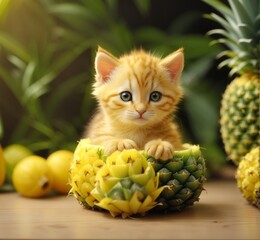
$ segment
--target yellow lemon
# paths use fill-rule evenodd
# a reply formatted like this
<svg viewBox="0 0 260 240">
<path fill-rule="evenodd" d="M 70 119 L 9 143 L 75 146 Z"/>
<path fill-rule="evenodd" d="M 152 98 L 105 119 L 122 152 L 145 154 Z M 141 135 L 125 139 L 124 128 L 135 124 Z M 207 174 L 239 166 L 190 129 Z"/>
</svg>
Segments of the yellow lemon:
<svg viewBox="0 0 260 240">
<path fill-rule="evenodd" d="M 3 184 L 5 179 L 5 164 L 4 160 L 3 153 L 1 145 L 0 146 L 0 188 Z"/>
<path fill-rule="evenodd" d="M 14 169 L 12 178 L 14 186 L 17 192 L 26 197 L 41 197 L 47 194 L 50 190 L 52 186 L 52 175 L 50 170 L 45 159 L 39 156 L 33 155 L 27 157 L 22 160 L 16 165 Z"/>
<path fill-rule="evenodd" d="M 66 194 L 69 192 L 70 188 L 68 181 L 69 177 L 69 171 L 70 167 L 73 157 L 73 153 L 67 150 L 58 150 L 60 151 L 53 152 L 47 159 L 47 163 L 49 167 L 51 170 L 53 177 L 53 187 L 57 192 L 62 194 Z"/>
<path fill-rule="evenodd" d="M 24 158 L 33 154 L 28 148 L 22 145 L 18 144 L 11 144 L 3 149 L 4 158 L 6 166 L 6 177 L 9 182 L 11 182 L 12 178 L 13 171 L 17 163 L 23 159 Z"/>
</svg>

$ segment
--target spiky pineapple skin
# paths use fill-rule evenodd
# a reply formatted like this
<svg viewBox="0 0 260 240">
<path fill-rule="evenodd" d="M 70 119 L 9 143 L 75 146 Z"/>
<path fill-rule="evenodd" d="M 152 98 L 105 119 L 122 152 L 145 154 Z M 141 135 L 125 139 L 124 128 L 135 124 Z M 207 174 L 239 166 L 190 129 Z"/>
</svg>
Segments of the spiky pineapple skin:
<svg viewBox="0 0 260 240">
<path fill-rule="evenodd" d="M 239 77 L 238 77 L 231 82 L 224 93 L 221 104 L 220 117 L 220 129 L 226 153 L 227 153 L 229 157 L 237 166 L 241 160 L 241 158 L 253 148 L 259 145 L 260 141 L 259 128 L 259 79 L 257 75 L 245 74 Z"/>
<path fill-rule="evenodd" d="M 199 201 L 199 197 L 203 189 L 204 184 L 206 180 L 206 164 L 199 147 L 197 146 L 187 146 L 187 150 L 177 151 L 174 152 L 174 156 L 170 159 L 166 161 L 162 160 L 158 160 L 151 157 L 148 158 L 148 162 L 150 162 L 159 176 L 160 181 L 159 186 L 166 186 L 162 192 L 157 200 L 159 204 L 152 210 L 163 212 L 167 212 L 180 211 L 189 206 L 193 205 L 195 201 Z"/>
<path fill-rule="evenodd" d="M 105 164 L 103 150 L 103 146 L 96 146 L 92 145 L 88 139 L 81 139 L 78 144 L 74 152 L 73 158 L 69 172 L 69 180 L 71 188 L 69 194 L 74 196 L 78 201 L 82 205 L 86 208 L 93 209 L 100 209 L 95 203 L 97 202 L 95 198 L 91 195 L 91 191 L 95 188 L 96 180 L 96 175 L 99 171 Z"/>
<path fill-rule="evenodd" d="M 239 164 L 236 175 L 237 183 L 238 187 L 242 193 L 244 198 L 250 203 L 260 209 L 260 167 L 259 160 L 260 162 L 259 151 L 259 147 L 257 147 L 253 149 L 247 154 L 246 154 Z"/>
</svg>

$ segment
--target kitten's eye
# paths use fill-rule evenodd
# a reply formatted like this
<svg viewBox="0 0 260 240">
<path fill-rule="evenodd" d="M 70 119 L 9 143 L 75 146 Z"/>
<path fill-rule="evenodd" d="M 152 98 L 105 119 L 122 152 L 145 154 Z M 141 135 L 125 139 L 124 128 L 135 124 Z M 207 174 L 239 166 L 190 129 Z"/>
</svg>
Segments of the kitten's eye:
<svg viewBox="0 0 260 240">
<path fill-rule="evenodd" d="M 122 101 L 127 102 L 132 100 L 132 95 L 129 91 L 125 91 L 120 93 L 120 97 Z"/>
<path fill-rule="evenodd" d="M 149 100 L 155 102 L 157 102 L 161 99 L 162 95 L 160 92 L 156 91 L 155 91 L 151 93 L 150 96 Z"/>
</svg>

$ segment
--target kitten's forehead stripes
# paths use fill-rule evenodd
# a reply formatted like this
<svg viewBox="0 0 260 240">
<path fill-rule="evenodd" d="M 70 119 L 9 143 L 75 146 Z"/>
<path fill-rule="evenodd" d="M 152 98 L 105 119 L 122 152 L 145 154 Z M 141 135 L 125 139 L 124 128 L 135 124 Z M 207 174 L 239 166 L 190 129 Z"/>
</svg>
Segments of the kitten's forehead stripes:
<svg viewBox="0 0 260 240">
<path fill-rule="evenodd" d="M 142 85 L 142 80 L 140 79 L 136 73 L 137 72 L 133 72 L 133 74 L 136 80 L 139 87 L 139 88 L 143 88 L 142 87 L 143 83 Z"/>
<path fill-rule="evenodd" d="M 132 80 L 130 72 L 128 75 L 129 87 L 130 91 L 132 92 L 133 91 Z"/>
</svg>

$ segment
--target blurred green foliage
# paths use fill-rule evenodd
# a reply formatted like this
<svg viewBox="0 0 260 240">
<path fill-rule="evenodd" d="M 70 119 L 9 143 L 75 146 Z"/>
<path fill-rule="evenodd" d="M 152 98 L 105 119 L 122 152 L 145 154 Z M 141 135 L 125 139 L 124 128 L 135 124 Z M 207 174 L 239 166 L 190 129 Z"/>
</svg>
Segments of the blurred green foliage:
<svg viewBox="0 0 260 240">
<path fill-rule="evenodd" d="M 158 15 L 156 1 L 150 0 L 121 1 L 117 0 L 21 0 L 1 0 L 0 5 L 0 131 L 2 144 L 19 143 L 26 145 L 33 151 L 45 154 L 63 148 L 73 150 L 83 131 L 85 123 L 90 117 L 95 105 L 91 95 L 91 86 L 93 79 L 93 62 L 98 44 L 118 56 L 135 48 L 143 48 L 159 55 L 164 56 L 180 47 L 184 47 L 186 64 L 182 80 L 185 93 L 185 98 L 180 106 L 177 119 L 185 136 L 185 141 L 201 145 L 208 163 L 208 168 L 213 172 L 225 163 L 225 156 L 220 142 L 218 120 L 219 116 L 218 112 L 222 89 L 221 85 L 217 84 L 218 73 L 214 72 L 217 47 L 210 47 L 210 40 L 205 36 L 205 32 L 194 31 L 194 23 L 202 23 L 203 7 L 200 12 L 197 8 L 186 10 L 174 17 L 169 15 L 171 21 L 160 27 L 159 20 L 153 19 Z M 163 0 L 158 11 L 165 11 L 169 8 L 186 2 Z"/>
</svg>

